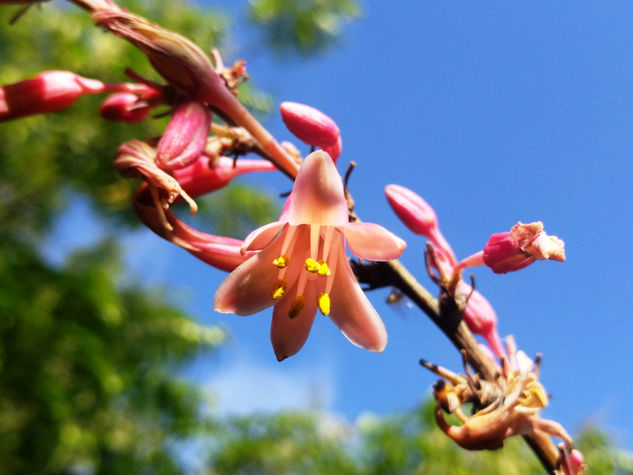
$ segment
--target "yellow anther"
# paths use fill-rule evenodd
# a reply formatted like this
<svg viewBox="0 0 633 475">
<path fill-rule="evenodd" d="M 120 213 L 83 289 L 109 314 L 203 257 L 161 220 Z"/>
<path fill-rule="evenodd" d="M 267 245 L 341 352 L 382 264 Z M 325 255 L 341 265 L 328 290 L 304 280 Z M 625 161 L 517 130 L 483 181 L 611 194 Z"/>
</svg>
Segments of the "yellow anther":
<svg viewBox="0 0 633 475">
<path fill-rule="evenodd" d="M 273 260 L 273 263 L 276 267 L 281 268 L 285 268 L 289 263 L 289 259 L 287 255 L 284 254 Z"/>
<path fill-rule="evenodd" d="M 321 260 L 319 262 L 318 260 L 319 267 L 318 271 L 317 271 L 319 275 L 324 276 L 329 276 L 331 272 L 330 271 L 329 267 L 325 261 Z"/>
<path fill-rule="evenodd" d="M 319 309 L 321 313 L 325 316 L 329 315 L 330 311 L 330 298 L 328 294 L 323 292 L 320 292 L 317 298 L 317 304 Z"/>
<path fill-rule="evenodd" d="M 305 267 L 307 271 L 312 273 L 319 272 L 320 268 L 320 263 L 315 260 L 311 258 L 307 258 L 305 262 Z"/>
<path fill-rule="evenodd" d="M 302 296 L 297 296 L 293 301 L 290 306 L 289 313 L 288 311 L 288 316 L 291 320 L 297 317 L 305 305 L 305 298 Z"/>
<path fill-rule="evenodd" d="M 287 283 L 283 279 L 279 279 L 274 285 L 271 294 L 273 300 L 277 300 L 281 298 L 284 294 L 287 288 Z"/>
<path fill-rule="evenodd" d="M 548 404 L 548 398 L 544 388 L 543 387 L 540 383 L 536 382 L 534 386 L 532 387 L 530 392 L 535 395 L 539 402 L 541 407 L 546 407 Z"/>
</svg>

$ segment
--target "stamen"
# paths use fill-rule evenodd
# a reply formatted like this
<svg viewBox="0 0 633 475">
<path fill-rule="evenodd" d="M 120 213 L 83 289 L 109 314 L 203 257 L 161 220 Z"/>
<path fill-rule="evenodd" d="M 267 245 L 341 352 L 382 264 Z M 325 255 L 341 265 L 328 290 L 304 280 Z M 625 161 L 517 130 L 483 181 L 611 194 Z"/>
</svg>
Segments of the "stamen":
<svg viewBox="0 0 633 475">
<path fill-rule="evenodd" d="M 297 234 L 296 232 L 298 228 L 297 226 L 288 226 L 282 245 L 280 256 L 286 256 L 292 253 Z M 278 279 L 283 279 L 288 269 L 289 259 L 286 258 L 286 266 L 280 268 L 278 275 Z"/>
<path fill-rule="evenodd" d="M 340 258 L 338 250 L 334 250 L 334 254 L 330 260 L 331 267 L 330 270 L 330 274 L 327 276 L 325 288 L 325 292 L 329 294 L 331 290 L 333 284 L 333 280 L 336 270 L 337 265 Z"/>
<path fill-rule="evenodd" d="M 319 231 L 320 227 L 319 225 L 310 225 L 310 255 L 316 258 L 317 256 L 318 248 L 320 237 Z"/>
<path fill-rule="evenodd" d="M 273 264 L 277 267 L 281 269 L 286 268 L 289 263 L 289 258 L 287 255 L 283 254 L 277 258 L 273 260 Z"/>
<path fill-rule="evenodd" d="M 330 312 L 330 298 L 328 294 L 323 292 L 320 292 L 317 298 L 317 305 L 320 311 L 324 316 L 328 316 Z"/>
<path fill-rule="evenodd" d="M 313 273 L 318 272 L 320 273 L 320 263 L 315 260 L 311 258 L 307 258 L 305 262 L 305 269 L 309 272 Z"/>
<path fill-rule="evenodd" d="M 291 304 L 289 309 L 288 316 L 291 320 L 297 317 L 305 305 L 305 298 L 300 295 L 296 297 L 295 298 Z"/>
<path fill-rule="evenodd" d="M 152 183 L 148 183 L 148 185 L 152 199 L 152 200 L 157 211 L 159 220 L 162 226 L 168 231 L 173 231 L 173 227 L 166 218 L 165 211 L 156 186 Z"/>
<path fill-rule="evenodd" d="M 322 258 L 324 261 L 328 261 L 329 253 L 331 248 L 332 238 L 334 234 L 335 228 L 334 226 L 325 226 L 325 229 L 323 239 L 323 253 Z"/>
<path fill-rule="evenodd" d="M 287 283 L 283 279 L 279 279 L 274 285 L 271 294 L 273 300 L 279 300 L 284 294 L 287 289 Z"/>
<path fill-rule="evenodd" d="M 319 267 L 317 271 L 319 275 L 323 276 L 327 276 L 331 275 L 331 272 L 326 262 L 322 260 L 321 259 L 318 263 Z"/>
</svg>

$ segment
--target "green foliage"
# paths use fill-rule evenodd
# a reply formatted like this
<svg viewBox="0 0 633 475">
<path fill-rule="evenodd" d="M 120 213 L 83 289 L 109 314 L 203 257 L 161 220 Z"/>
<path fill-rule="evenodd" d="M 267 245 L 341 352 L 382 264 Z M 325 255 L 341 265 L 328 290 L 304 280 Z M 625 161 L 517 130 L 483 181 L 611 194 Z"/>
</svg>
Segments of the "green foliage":
<svg viewBox="0 0 633 475">
<path fill-rule="evenodd" d="M 199 201 L 203 211 L 202 218 L 197 222 L 204 221 L 206 228 L 211 229 L 213 233 L 240 238 L 244 238 L 253 229 L 254 225 L 262 225 L 276 220 L 280 212 L 277 205 L 277 200 L 272 196 L 264 192 L 245 185 L 234 184 L 229 187 Z"/>
<path fill-rule="evenodd" d="M 174 438 L 191 436 L 203 427 L 199 412 L 204 397 L 199 390 L 175 377 L 174 371 L 204 348 L 214 348 L 224 340 L 220 329 L 203 327 L 165 301 L 158 291 L 148 291 L 133 285 L 122 287 L 116 284 L 120 277 L 120 260 L 115 246 L 107 240 L 93 249 L 75 254 L 62 269 L 56 269 L 45 263 L 31 248 L 20 242 L 5 240 L 0 248 L 0 353 L 0 455 L 3 468 L 14 473 L 59 472 L 72 466 L 85 465 L 96 469 L 132 473 L 143 467 L 177 468 L 167 449 L 167 442 Z"/>
<path fill-rule="evenodd" d="M 353 0 L 255 0 L 251 2 L 250 15 L 253 22 L 265 28 L 264 32 L 268 43 L 277 53 L 287 53 L 291 51 L 297 51 L 303 54 L 313 54 L 324 50 L 336 44 L 343 24 L 357 18 L 360 13 L 358 4 Z"/>
<path fill-rule="evenodd" d="M 209 461 L 210 473 L 289 474 L 349 473 L 373 475 L 413 473 L 418 474 L 448 475 L 459 474 L 468 475 L 473 473 L 507 475 L 540 474 L 544 472 L 539 462 L 519 436 L 508 439 L 501 450 L 471 452 L 461 449 L 435 426 L 433 414 L 435 402 L 430 400 L 417 409 L 400 414 L 383 417 L 363 414 L 354 425 L 336 420 L 320 411 L 310 411 L 234 418 L 226 420 Z M 632 473 L 633 457 L 628 453 L 610 448 L 611 442 L 604 432 L 594 427 L 585 427 L 577 438 L 577 445 L 583 452 L 592 474 Z"/>
<path fill-rule="evenodd" d="M 232 419 L 224 426 L 218 441 L 219 449 L 212 454 L 210 462 L 212 473 L 223 474 L 247 474 L 324 473 L 349 474 L 354 473 L 354 462 L 351 454 L 345 450 L 345 436 L 337 429 L 329 431 L 326 422 L 316 413 L 289 412 L 269 416 L 257 415 Z"/>
</svg>

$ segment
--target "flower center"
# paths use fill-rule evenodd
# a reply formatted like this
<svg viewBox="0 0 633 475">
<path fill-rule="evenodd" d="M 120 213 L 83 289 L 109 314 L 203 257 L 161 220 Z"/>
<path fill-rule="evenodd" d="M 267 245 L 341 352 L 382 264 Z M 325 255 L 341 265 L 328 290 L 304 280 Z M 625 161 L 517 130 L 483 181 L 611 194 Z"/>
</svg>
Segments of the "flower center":
<svg viewBox="0 0 633 475">
<path fill-rule="evenodd" d="M 306 305 L 305 294 L 308 286 L 314 287 L 317 295 L 315 305 L 324 316 L 329 315 L 331 306 L 330 293 L 337 262 L 337 254 L 333 246 L 336 228 L 332 226 L 309 225 L 289 226 L 283 239 L 280 255 L 271 262 L 278 270 L 278 276 L 271 292 L 273 300 L 278 301 L 285 295 L 288 288 L 292 286 L 286 279 L 296 280 L 295 294 L 288 312 L 288 317 L 292 319 L 298 317 Z M 305 232 L 297 228 L 301 226 L 308 226 L 309 234 L 309 243 Z M 302 256 L 309 255 L 304 261 Z M 327 264 L 329 258 L 331 266 Z"/>
</svg>

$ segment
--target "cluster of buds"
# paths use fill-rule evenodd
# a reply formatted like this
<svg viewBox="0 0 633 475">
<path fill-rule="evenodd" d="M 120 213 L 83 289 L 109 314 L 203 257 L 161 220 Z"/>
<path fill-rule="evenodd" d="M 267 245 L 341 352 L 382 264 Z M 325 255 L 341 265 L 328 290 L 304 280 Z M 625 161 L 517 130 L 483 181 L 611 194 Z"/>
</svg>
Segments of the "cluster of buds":
<svg viewBox="0 0 633 475">
<path fill-rule="evenodd" d="M 432 207 L 421 197 L 411 190 L 399 185 L 388 185 L 385 189 L 385 194 L 390 205 L 396 214 L 411 231 L 430 240 L 429 262 L 440 275 L 438 283 L 448 286 L 458 262 L 453 249 L 440 231 L 437 216 Z M 466 297 L 467 301 L 464 311 L 464 320 L 471 331 L 476 334 L 481 335 L 497 358 L 502 358 L 505 354 L 497 329 L 498 319 L 493 307 L 483 295 L 460 279 L 452 285 L 454 293 Z"/>
<path fill-rule="evenodd" d="M 118 84 L 109 84 L 93 79 L 86 78 L 69 71 L 46 71 L 33 78 L 0 87 L 0 122 L 4 121 L 13 120 L 32 115 L 49 113 L 61 111 L 70 107 L 82 96 L 93 94 L 113 93 L 124 94 L 128 101 L 133 97 L 135 102 L 139 96 L 157 95 L 156 91 L 143 84 L 126 83 Z"/>
</svg>

